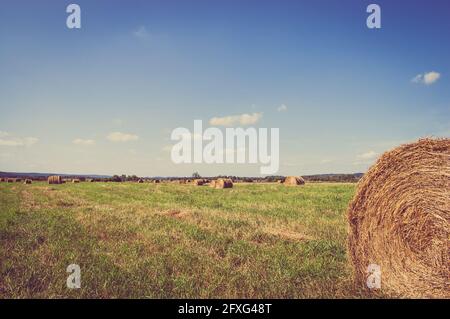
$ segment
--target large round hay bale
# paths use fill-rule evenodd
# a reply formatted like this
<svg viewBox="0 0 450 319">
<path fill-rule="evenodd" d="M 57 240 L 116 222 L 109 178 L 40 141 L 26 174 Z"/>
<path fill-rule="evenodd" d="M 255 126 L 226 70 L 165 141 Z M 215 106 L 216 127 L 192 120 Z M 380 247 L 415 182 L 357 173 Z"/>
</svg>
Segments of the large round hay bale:
<svg viewBox="0 0 450 319">
<path fill-rule="evenodd" d="M 215 188 L 216 180 L 211 180 L 209 183 L 209 187 Z"/>
<path fill-rule="evenodd" d="M 205 184 L 205 183 L 203 179 L 195 179 L 193 182 L 193 184 L 197 186 L 201 186 Z"/>
<path fill-rule="evenodd" d="M 215 188 L 220 189 L 228 188 L 232 188 L 233 187 L 233 183 L 231 179 L 225 179 L 219 178 L 221 179 L 216 180 L 215 184 Z"/>
<path fill-rule="evenodd" d="M 356 281 L 365 287 L 368 275 L 368 267 L 372 264 L 379 266 L 381 273 L 381 290 L 389 294 L 407 297 L 450 297 L 450 157 L 450 139 L 422 139 L 415 143 L 403 145 L 383 154 L 364 176 L 359 183 L 356 194 L 348 209 L 348 219 L 350 226 L 348 242 L 349 257 L 354 268 Z"/>
<path fill-rule="evenodd" d="M 72 179 L 72 183 L 80 183 L 80 179 Z"/>
<path fill-rule="evenodd" d="M 48 183 L 51 184 L 62 184 L 63 182 L 63 180 L 61 176 L 53 175 L 55 176 L 49 176 L 48 179 Z"/>
<path fill-rule="evenodd" d="M 289 176 L 285 178 L 284 184 L 290 186 L 304 185 L 305 183 L 304 179 L 302 177 L 298 176 Z"/>
<path fill-rule="evenodd" d="M 32 180 L 30 179 L 25 179 L 24 184 L 32 184 Z"/>
</svg>

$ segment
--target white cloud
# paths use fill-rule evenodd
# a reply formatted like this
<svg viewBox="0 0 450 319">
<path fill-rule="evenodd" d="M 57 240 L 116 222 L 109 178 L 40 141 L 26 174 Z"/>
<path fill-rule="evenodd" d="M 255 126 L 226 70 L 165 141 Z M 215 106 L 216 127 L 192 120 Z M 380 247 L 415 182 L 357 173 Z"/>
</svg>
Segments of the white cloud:
<svg viewBox="0 0 450 319">
<path fill-rule="evenodd" d="M 0 146 L 21 146 L 24 145 L 20 142 L 16 140 L 8 140 L 0 139 Z"/>
<path fill-rule="evenodd" d="M 433 83 L 437 81 L 440 77 L 440 73 L 432 71 L 433 72 L 426 73 L 424 76 L 424 83 L 428 85 Z"/>
<path fill-rule="evenodd" d="M 38 138 L 32 137 L 27 137 L 22 139 L 24 146 L 30 146 L 37 143 L 39 140 Z"/>
<path fill-rule="evenodd" d="M 93 145 L 95 145 L 95 141 L 91 139 L 87 139 L 75 138 L 77 139 L 73 140 L 73 144 L 80 145 L 88 146 Z"/>
<path fill-rule="evenodd" d="M 135 141 L 139 139 L 139 136 L 133 134 L 118 132 L 111 132 L 107 137 L 107 139 L 113 142 L 122 142 Z"/>
<path fill-rule="evenodd" d="M 139 28 L 133 31 L 133 36 L 137 37 L 135 38 L 143 39 L 148 37 L 149 36 L 149 32 L 147 30 L 145 26 L 140 26 Z"/>
<path fill-rule="evenodd" d="M 262 117 L 262 113 L 253 113 L 251 114 L 245 114 L 229 116 L 221 117 L 214 117 L 210 119 L 209 124 L 213 126 L 221 126 L 230 127 L 236 125 L 243 125 L 241 126 L 253 125 L 257 123 Z"/>
<path fill-rule="evenodd" d="M 416 83 L 420 83 L 423 79 L 423 74 L 418 74 L 413 78 L 412 77 L 411 82 Z"/>
<path fill-rule="evenodd" d="M 281 105 L 277 108 L 278 113 L 279 112 L 287 111 L 288 108 L 287 107 L 285 104 L 283 104 Z"/>
<path fill-rule="evenodd" d="M 38 142 L 38 138 L 32 137 L 15 137 L 10 134 L 10 133 L 2 131 L 0 131 L 0 146 L 8 146 L 12 147 L 25 146 L 27 147 L 37 143 Z"/>
<path fill-rule="evenodd" d="M 374 159 L 378 154 L 378 153 L 372 150 L 369 151 L 358 155 L 357 154 L 357 158 L 361 160 L 367 160 Z"/>
<path fill-rule="evenodd" d="M 239 119 L 239 123 L 242 125 L 249 125 L 256 124 L 262 117 L 262 113 L 254 113 L 250 115 L 248 114 L 242 114 Z"/>
<path fill-rule="evenodd" d="M 433 71 L 430 72 L 416 75 L 411 81 L 415 83 L 421 83 L 426 85 L 430 85 L 434 83 L 440 78 L 441 74 L 437 72 Z"/>
</svg>

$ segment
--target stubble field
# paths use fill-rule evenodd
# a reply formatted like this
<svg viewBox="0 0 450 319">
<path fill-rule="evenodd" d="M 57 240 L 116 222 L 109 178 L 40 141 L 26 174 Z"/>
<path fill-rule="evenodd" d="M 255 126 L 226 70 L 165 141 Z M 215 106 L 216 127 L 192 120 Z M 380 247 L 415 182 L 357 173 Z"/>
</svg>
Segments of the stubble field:
<svg viewBox="0 0 450 319">
<path fill-rule="evenodd" d="M 355 184 L 309 183 L 300 187 L 288 187 L 278 184 L 237 184 L 231 189 L 214 189 L 204 186 L 169 184 L 107 183 L 87 183 L 55 185 L 34 182 L 31 186 L 18 183 L 0 183 L 0 298 L 299 298 L 356 298 L 365 296 L 364 292 L 354 285 L 346 253 L 346 240 L 347 232 L 346 209 L 355 191 Z M 78 264 L 81 269 L 81 289 L 70 289 L 66 287 L 67 267 L 71 264 Z"/>
</svg>

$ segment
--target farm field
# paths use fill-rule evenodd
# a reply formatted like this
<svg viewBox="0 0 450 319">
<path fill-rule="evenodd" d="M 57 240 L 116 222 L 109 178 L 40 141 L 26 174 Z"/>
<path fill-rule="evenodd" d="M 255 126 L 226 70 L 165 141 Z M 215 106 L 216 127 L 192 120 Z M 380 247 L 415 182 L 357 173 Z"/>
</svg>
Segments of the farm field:
<svg viewBox="0 0 450 319">
<path fill-rule="evenodd" d="M 0 298 L 359 298 L 366 294 L 353 285 L 351 269 L 348 264 L 346 252 L 347 223 L 345 210 L 355 191 L 355 183 L 309 183 L 300 187 L 288 187 L 278 184 L 237 184 L 231 189 L 214 189 L 204 186 L 170 184 L 106 183 L 89 183 L 50 185 L 43 182 L 35 182 L 29 186 L 18 183 L 0 183 Z M 78 264 L 81 268 L 81 289 L 67 289 L 66 284 L 67 274 L 66 269 L 69 264 Z"/>
</svg>

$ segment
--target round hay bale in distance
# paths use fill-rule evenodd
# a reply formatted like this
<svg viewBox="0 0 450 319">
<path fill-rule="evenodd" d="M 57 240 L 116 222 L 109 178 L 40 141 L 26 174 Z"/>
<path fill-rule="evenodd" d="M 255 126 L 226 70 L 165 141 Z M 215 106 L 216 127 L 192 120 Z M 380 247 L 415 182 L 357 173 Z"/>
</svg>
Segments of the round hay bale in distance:
<svg viewBox="0 0 450 319">
<path fill-rule="evenodd" d="M 289 176 L 285 178 L 284 185 L 290 186 L 294 186 L 303 185 L 305 184 L 305 182 L 303 178 L 299 176 Z"/>
<path fill-rule="evenodd" d="M 197 186 L 201 186 L 205 184 L 205 181 L 202 179 L 195 179 L 193 182 L 193 184 Z"/>
<path fill-rule="evenodd" d="M 49 176 L 48 179 L 48 184 L 62 184 L 63 182 L 63 180 L 61 176 L 55 175 L 53 176 Z"/>
<path fill-rule="evenodd" d="M 362 178 L 358 185 L 356 193 L 348 209 L 348 220 L 350 228 L 348 240 L 348 249 L 350 260 L 354 268 L 356 282 L 366 288 L 368 266 L 375 264 L 381 268 L 381 291 L 397 296 L 418 298 L 450 298 L 450 139 L 423 139 L 414 143 L 402 145 L 383 154 Z"/>
<path fill-rule="evenodd" d="M 215 183 L 215 188 L 220 189 L 228 188 L 232 188 L 233 187 L 233 183 L 231 179 L 227 179 L 219 178 Z"/>
<path fill-rule="evenodd" d="M 32 180 L 30 179 L 25 179 L 24 184 L 32 184 Z"/>
</svg>

